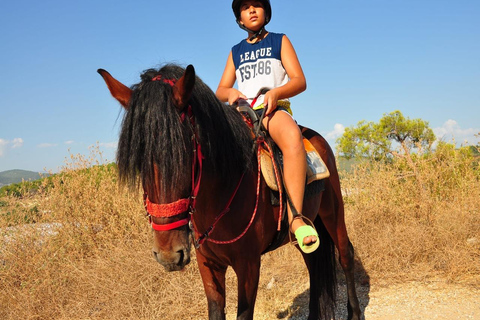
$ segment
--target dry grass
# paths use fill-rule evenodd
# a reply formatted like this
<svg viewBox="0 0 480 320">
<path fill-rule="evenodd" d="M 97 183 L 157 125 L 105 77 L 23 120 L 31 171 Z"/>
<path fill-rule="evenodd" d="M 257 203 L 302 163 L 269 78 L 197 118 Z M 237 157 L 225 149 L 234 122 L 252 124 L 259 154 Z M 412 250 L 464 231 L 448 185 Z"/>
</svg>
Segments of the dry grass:
<svg viewBox="0 0 480 320">
<path fill-rule="evenodd" d="M 478 160 L 469 153 L 467 149 L 455 150 L 452 145 L 442 143 L 434 154 L 417 154 L 397 159 L 393 164 L 369 163 L 359 166 L 351 173 L 346 175 L 342 182 L 346 191 L 347 220 L 351 237 L 355 243 L 357 251 L 370 275 L 383 278 L 414 279 L 440 274 L 451 279 L 477 277 L 480 273 L 480 189 Z"/>
<path fill-rule="evenodd" d="M 89 157 L 74 156 L 60 174 L 46 180 L 34 196 L 24 189 L 22 198 L 5 197 L 0 200 L 0 319 L 206 319 L 206 301 L 195 260 L 181 273 L 167 273 L 151 257 L 151 236 L 140 196 L 118 188 L 114 166 L 101 165 L 101 154 L 95 147 Z M 447 148 L 434 156 L 413 158 L 416 170 L 403 160 L 391 165 L 364 165 L 344 177 L 343 184 L 346 191 L 347 222 L 352 240 L 368 274 L 375 279 L 393 278 L 400 280 L 442 274 L 454 279 L 472 277 L 477 280 L 480 271 L 478 238 L 480 233 L 479 201 L 480 197 L 479 173 L 473 158 Z M 307 275 L 300 256 L 290 245 L 264 256 L 255 319 L 268 319 L 300 316 L 299 306 L 305 306 L 308 286 Z M 227 275 L 227 312 L 231 320 L 236 312 L 236 278 L 230 269 Z"/>
</svg>

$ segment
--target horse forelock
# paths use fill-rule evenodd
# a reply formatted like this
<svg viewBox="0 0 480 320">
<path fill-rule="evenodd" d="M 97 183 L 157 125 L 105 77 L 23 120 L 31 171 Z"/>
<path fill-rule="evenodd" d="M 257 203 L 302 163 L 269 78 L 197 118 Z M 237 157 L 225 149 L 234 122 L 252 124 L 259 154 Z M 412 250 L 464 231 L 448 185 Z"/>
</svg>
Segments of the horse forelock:
<svg viewBox="0 0 480 320">
<path fill-rule="evenodd" d="M 121 181 L 133 186 L 141 183 L 145 186 L 155 185 L 156 170 L 160 189 L 170 191 L 191 186 L 191 167 L 193 150 L 191 141 L 192 129 L 188 121 L 182 122 L 177 109 L 173 103 L 171 86 L 161 81 L 151 81 L 154 77 L 160 75 L 165 79 L 178 79 L 184 74 L 184 69 L 175 65 L 166 65 L 158 70 L 149 68 L 141 76 L 142 81 L 132 87 L 133 92 L 129 107 L 123 119 L 117 154 L 117 161 Z M 251 141 L 250 134 L 237 111 L 226 106 L 217 99 L 211 89 L 197 76 L 191 99 L 189 101 L 195 118 L 196 130 L 199 136 L 199 142 L 202 147 L 202 151 L 214 174 L 228 182 L 231 175 L 248 169 L 251 161 Z"/>
</svg>

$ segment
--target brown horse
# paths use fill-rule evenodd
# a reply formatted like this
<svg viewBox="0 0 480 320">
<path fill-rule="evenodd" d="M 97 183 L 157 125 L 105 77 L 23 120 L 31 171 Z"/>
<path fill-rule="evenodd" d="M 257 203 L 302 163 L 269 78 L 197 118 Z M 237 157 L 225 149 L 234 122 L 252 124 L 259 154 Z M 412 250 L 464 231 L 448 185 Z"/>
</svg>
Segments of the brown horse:
<svg viewBox="0 0 480 320">
<path fill-rule="evenodd" d="M 180 270 L 190 262 L 191 236 L 196 247 L 197 260 L 208 302 L 209 319 L 225 319 L 225 276 L 227 267 L 232 266 L 238 278 L 238 304 L 237 319 L 253 319 L 254 307 L 258 286 L 261 255 L 271 249 L 270 245 L 278 239 L 279 207 L 271 204 L 271 192 L 259 174 L 256 153 L 252 153 L 252 134 L 238 111 L 230 106 L 221 103 L 210 89 L 196 76 L 192 65 L 185 69 L 172 65 L 167 65 L 158 70 L 148 69 L 141 76 L 141 82 L 129 88 L 117 81 L 105 70 L 99 70 L 111 93 L 126 110 L 122 125 L 117 156 L 120 180 L 136 187 L 140 180 L 145 192 L 145 202 L 153 230 L 155 259 L 169 271 Z M 332 150 L 322 136 L 307 128 L 302 128 L 303 135 L 313 143 L 332 174 L 324 182 L 324 188 L 313 195 L 306 194 L 304 201 L 304 215 L 313 221 L 319 233 L 321 245 L 313 254 L 302 254 L 310 275 L 310 288 L 309 319 L 330 319 L 334 314 L 336 285 L 335 270 L 335 245 L 338 250 L 340 262 L 346 276 L 348 291 L 348 319 L 360 319 L 360 310 L 354 283 L 354 251 L 347 235 L 339 178 Z M 288 243 L 288 237 L 283 238 L 278 245 Z M 292 265 L 292 273 L 300 266 Z"/>
</svg>

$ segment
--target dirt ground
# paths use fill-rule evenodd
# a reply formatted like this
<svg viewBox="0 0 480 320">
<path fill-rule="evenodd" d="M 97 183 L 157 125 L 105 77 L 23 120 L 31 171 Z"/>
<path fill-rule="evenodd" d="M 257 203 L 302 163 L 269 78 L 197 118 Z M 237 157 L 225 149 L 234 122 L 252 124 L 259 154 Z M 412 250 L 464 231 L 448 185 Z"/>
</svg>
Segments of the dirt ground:
<svg viewBox="0 0 480 320">
<path fill-rule="evenodd" d="M 356 273 L 356 287 L 362 313 L 362 320 L 381 320 L 385 319 L 408 320 L 442 319 L 447 320 L 480 319 L 480 286 L 478 280 L 466 281 L 462 283 L 449 281 L 443 278 L 428 278 L 428 280 L 403 282 L 385 280 L 377 281 Z M 261 281 L 260 288 L 260 296 L 265 296 L 265 292 L 278 290 L 282 292 L 280 297 L 276 298 L 270 297 L 266 299 L 262 297 L 256 301 L 255 319 L 268 319 L 305 320 L 308 315 L 309 283 L 307 281 L 290 286 L 292 282 L 291 279 L 285 282 L 278 273 L 273 277 L 268 276 Z M 335 313 L 336 320 L 347 320 L 347 315 L 346 300 L 347 302 L 346 286 L 342 275 L 338 275 L 337 306 Z M 227 314 L 227 320 L 235 320 L 235 311 L 234 306 Z M 280 302 L 272 309 L 268 302 L 269 299 L 276 299 Z"/>
<path fill-rule="evenodd" d="M 430 282 L 413 282 L 391 285 L 359 285 L 357 289 L 362 312 L 362 319 L 371 320 L 396 319 L 402 320 L 431 319 L 459 320 L 468 319 L 480 319 L 480 287 L 448 283 L 444 281 L 439 280 Z M 306 291 L 300 295 L 289 308 L 298 310 L 284 317 L 280 311 L 277 315 L 277 319 L 300 320 L 307 318 L 307 308 L 308 295 Z M 339 285 L 336 320 L 347 320 L 346 299 L 346 288 L 344 284 Z"/>
<path fill-rule="evenodd" d="M 384 277 L 380 279 L 371 278 L 363 268 L 360 262 L 356 260 L 356 287 L 362 313 L 362 319 L 372 320 L 395 319 L 399 320 L 434 319 L 455 320 L 472 319 L 480 319 L 480 281 L 478 277 L 470 278 L 459 281 L 448 280 L 440 275 L 425 274 L 419 275 L 417 281 L 400 282 L 401 277 L 395 280 Z M 287 246 L 272 254 L 267 254 L 264 258 L 254 318 L 261 320 L 281 319 L 290 320 L 305 320 L 308 314 L 309 289 L 308 276 L 305 269 L 294 275 L 288 270 L 289 266 L 281 264 L 288 257 L 296 260 L 297 256 L 291 254 L 292 247 Z M 347 320 L 347 315 L 346 300 L 347 302 L 345 279 L 341 270 L 337 269 L 338 288 L 337 293 L 337 305 L 335 316 L 337 320 Z M 236 318 L 236 299 L 231 299 L 227 314 L 227 319 L 232 320 Z M 231 280 L 230 287 L 235 289 L 235 283 Z M 302 261 L 297 261 L 299 266 Z"/>
<path fill-rule="evenodd" d="M 447 319 L 451 320 L 474 319 L 480 319 L 480 287 L 466 286 L 459 284 L 447 283 L 446 281 L 438 280 L 429 282 L 410 282 L 401 284 L 389 285 L 383 285 L 359 286 L 358 291 L 362 311 L 364 314 L 364 319 L 372 320 L 389 319 L 402 319 L 406 320 L 415 319 Z M 337 318 L 342 320 L 347 318 L 345 309 L 346 297 L 345 287 L 340 286 Z"/>
</svg>

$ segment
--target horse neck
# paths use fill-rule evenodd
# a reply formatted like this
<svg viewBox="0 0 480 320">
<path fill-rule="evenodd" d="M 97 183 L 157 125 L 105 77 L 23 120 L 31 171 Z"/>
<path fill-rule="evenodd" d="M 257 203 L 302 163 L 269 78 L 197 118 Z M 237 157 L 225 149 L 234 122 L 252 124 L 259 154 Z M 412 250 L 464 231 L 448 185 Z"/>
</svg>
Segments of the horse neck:
<svg viewBox="0 0 480 320">
<path fill-rule="evenodd" d="M 263 180 L 261 180 L 259 193 L 257 195 L 257 188 L 258 174 L 254 170 L 246 172 L 243 176 L 233 176 L 227 188 L 223 181 L 210 172 L 205 177 L 198 199 L 198 206 L 193 216 L 194 224 L 199 237 L 206 231 L 212 242 L 234 243 L 238 241 L 244 243 L 245 239 L 252 245 L 249 250 L 260 253 L 267 248 L 277 229 L 277 222 L 278 211 L 269 206 L 268 188 Z M 230 246 L 222 246 L 215 248 L 216 252 L 222 251 L 227 255 L 232 253 Z M 251 243 L 252 232 L 256 234 L 255 238 L 264 240 Z"/>
<path fill-rule="evenodd" d="M 234 203 L 249 193 L 254 193 L 255 187 L 254 182 L 252 178 L 254 173 L 248 171 L 244 173 L 236 173 L 232 170 L 232 175 L 228 177 L 221 177 L 215 172 L 207 162 L 204 166 L 202 174 L 201 182 L 197 199 L 198 205 L 202 215 L 209 219 L 210 218 L 214 217 L 225 208 L 230 200 Z M 247 203 L 249 199 L 244 199 Z"/>
</svg>

